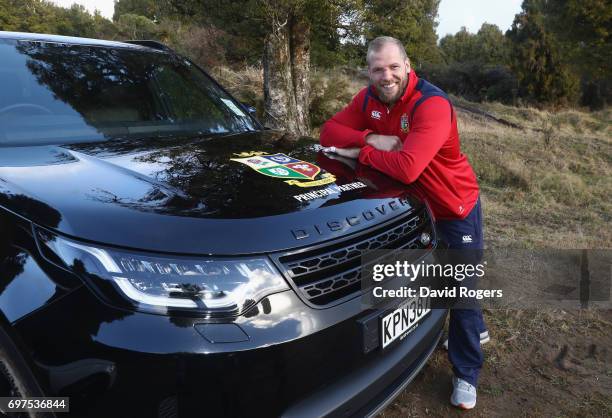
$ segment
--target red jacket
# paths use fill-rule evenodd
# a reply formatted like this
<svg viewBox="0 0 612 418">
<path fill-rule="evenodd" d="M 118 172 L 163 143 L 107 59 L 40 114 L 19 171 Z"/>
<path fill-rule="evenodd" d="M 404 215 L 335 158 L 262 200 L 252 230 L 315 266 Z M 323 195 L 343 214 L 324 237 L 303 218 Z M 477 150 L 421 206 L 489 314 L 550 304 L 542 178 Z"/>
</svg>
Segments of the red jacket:
<svg viewBox="0 0 612 418">
<path fill-rule="evenodd" d="M 479 190 L 476 177 L 465 155 L 461 153 L 456 117 L 448 98 L 443 91 L 424 80 L 411 71 L 406 91 L 394 106 L 390 109 L 378 99 L 372 86 L 362 89 L 346 107 L 335 115 L 322 126 L 319 140 L 323 146 L 350 147 L 362 147 L 358 160 L 363 164 L 371 166 L 407 184 L 413 183 L 423 191 L 436 219 L 462 219 L 467 216 L 477 201 Z M 365 137 L 370 133 L 399 136 L 403 143 L 403 150 L 391 152 L 380 151 L 365 143 Z"/>
</svg>

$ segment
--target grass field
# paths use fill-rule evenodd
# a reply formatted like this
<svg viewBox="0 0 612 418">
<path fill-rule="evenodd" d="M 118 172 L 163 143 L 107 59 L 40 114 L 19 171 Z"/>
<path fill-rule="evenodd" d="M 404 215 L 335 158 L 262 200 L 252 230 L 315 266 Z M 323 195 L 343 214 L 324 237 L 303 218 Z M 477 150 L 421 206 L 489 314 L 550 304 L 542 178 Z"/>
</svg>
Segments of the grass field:
<svg viewBox="0 0 612 418">
<path fill-rule="evenodd" d="M 479 179 L 485 219 L 485 236 L 487 248 L 557 249 L 612 249 L 612 109 L 593 113 L 577 110 L 548 111 L 531 108 L 517 108 L 494 103 L 471 103 L 453 96 L 458 117 L 462 148 L 472 164 Z M 458 412 L 449 406 L 451 368 L 444 350 L 437 350 L 424 370 L 401 396 L 380 415 L 387 417 L 470 415 L 475 416 L 524 416 L 535 417 L 612 416 L 612 310 L 565 310 L 560 309 L 532 310 L 485 310 L 485 318 L 493 339 L 485 347 L 485 366 L 481 375 L 478 406 L 471 412 Z M 346 103 L 366 82 L 355 70 L 313 72 L 312 105 L 313 136 L 318 137 L 318 126 Z M 242 99 L 261 105 L 261 72 L 251 67 L 240 74 L 224 69 L 215 74 Z"/>
<path fill-rule="evenodd" d="M 527 108 L 517 108 L 495 104 L 471 104 L 456 98 L 455 103 L 484 111 L 494 116 L 518 125 L 520 129 L 503 125 L 485 116 L 458 109 L 459 127 L 463 149 L 473 165 L 481 186 L 485 213 L 486 231 L 489 245 L 496 246 L 528 248 L 612 248 L 612 198 L 612 129 L 610 123 L 612 113 L 610 109 L 597 113 L 589 113 L 572 110 L 553 112 Z"/>
</svg>

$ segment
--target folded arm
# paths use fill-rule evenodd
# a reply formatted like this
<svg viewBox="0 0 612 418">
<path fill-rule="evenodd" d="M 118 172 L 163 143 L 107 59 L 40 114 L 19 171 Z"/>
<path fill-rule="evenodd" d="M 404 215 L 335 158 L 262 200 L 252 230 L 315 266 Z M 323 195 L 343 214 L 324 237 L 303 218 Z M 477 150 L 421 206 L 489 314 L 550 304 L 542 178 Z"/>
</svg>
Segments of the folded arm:
<svg viewBox="0 0 612 418">
<path fill-rule="evenodd" d="M 366 145 L 365 138 L 368 134 L 372 133 L 372 130 L 366 129 L 366 121 L 365 114 L 362 110 L 359 103 L 360 93 L 343 109 L 337 113 L 322 126 L 320 134 L 320 144 L 326 147 L 334 146 L 340 148 L 352 148 L 356 147 L 360 148 Z"/>
<path fill-rule="evenodd" d="M 401 140 L 396 136 L 375 134 L 372 130 L 367 129 L 367 122 L 365 114 L 360 103 L 359 95 L 352 100 L 344 109 L 337 113 L 321 127 L 320 142 L 322 146 L 347 149 L 356 148 L 361 148 L 367 145 L 370 145 L 377 149 L 388 151 L 401 149 Z"/>
<path fill-rule="evenodd" d="M 421 174 L 441 148 L 448 138 L 451 127 L 451 108 L 449 103 L 446 99 L 439 97 L 433 97 L 423 102 L 416 110 L 410 131 L 405 139 L 401 150 L 389 152 L 378 150 L 371 146 L 367 145 L 362 148 L 359 155 L 359 161 L 363 164 L 368 165 L 406 184 L 414 182 Z"/>
</svg>

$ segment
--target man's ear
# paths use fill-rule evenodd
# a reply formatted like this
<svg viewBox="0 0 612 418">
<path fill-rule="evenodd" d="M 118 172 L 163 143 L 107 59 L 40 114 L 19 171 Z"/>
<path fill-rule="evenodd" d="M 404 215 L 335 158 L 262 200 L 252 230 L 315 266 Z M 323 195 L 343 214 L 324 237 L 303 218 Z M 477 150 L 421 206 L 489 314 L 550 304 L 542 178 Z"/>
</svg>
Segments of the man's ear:
<svg viewBox="0 0 612 418">
<path fill-rule="evenodd" d="M 409 58 L 406 58 L 405 63 L 405 64 L 407 68 L 407 73 L 410 73 L 411 71 L 410 62 Z"/>
</svg>

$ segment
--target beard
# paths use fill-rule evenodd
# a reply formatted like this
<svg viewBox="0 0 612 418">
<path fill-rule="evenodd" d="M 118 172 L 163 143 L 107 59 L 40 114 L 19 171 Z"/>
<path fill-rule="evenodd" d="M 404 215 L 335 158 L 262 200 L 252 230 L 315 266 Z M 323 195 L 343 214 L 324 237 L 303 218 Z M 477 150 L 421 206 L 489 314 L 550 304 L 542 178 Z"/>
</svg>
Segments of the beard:
<svg viewBox="0 0 612 418">
<path fill-rule="evenodd" d="M 399 83 L 399 87 L 396 92 L 392 93 L 385 93 L 384 89 L 380 88 L 377 89 L 378 95 L 380 100 L 384 103 L 388 105 L 392 105 L 400 99 L 404 93 L 408 83 L 408 74 L 405 74 L 402 78 Z"/>
</svg>

